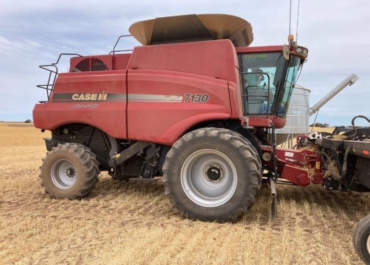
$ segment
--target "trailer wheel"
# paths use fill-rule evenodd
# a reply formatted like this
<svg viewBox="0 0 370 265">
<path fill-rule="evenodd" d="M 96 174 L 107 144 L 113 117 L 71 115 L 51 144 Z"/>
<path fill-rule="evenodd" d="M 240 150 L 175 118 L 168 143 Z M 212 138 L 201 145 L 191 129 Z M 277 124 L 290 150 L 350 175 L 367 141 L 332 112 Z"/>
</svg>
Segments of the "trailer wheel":
<svg viewBox="0 0 370 265">
<path fill-rule="evenodd" d="M 40 176 L 42 185 L 47 193 L 53 198 L 67 198 L 71 199 L 80 198 L 86 196 L 95 185 L 98 179 L 99 169 L 95 154 L 92 153 L 90 149 L 83 145 L 75 143 L 65 143 L 63 144 L 59 144 L 48 153 L 40 168 L 41 172 Z"/>
<path fill-rule="evenodd" d="M 174 206 L 178 208 L 183 216 L 208 221 L 234 221 L 252 205 L 255 200 L 261 181 L 261 164 L 257 152 L 250 142 L 239 134 L 227 129 L 213 128 L 202 128 L 187 133 L 175 143 L 167 154 L 163 169 L 166 192 Z"/>
<path fill-rule="evenodd" d="M 366 264 L 370 264 L 370 215 L 369 215 L 360 220 L 360 221 L 356 226 L 353 232 L 353 241 L 354 247 L 357 253 L 360 257 Z"/>
</svg>

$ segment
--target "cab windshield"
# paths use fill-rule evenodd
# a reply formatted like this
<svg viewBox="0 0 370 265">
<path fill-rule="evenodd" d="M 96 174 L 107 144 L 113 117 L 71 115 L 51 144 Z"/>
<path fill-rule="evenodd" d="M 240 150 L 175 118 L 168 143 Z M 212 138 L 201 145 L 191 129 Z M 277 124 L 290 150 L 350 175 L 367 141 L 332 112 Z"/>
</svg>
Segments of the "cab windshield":
<svg viewBox="0 0 370 265">
<path fill-rule="evenodd" d="M 289 101 L 294 85 L 298 69 L 300 65 L 300 59 L 294 56 L 290 56 L 290 60 L 286 60 L 281 52 L 268 52 L 266 53 L 257 53 L 239 54 L 239 59 L 241 82 L 244 110 L 245 115 L 273 114 L 281 117 L 285 117 L 287 110 Z"/>
</svg>

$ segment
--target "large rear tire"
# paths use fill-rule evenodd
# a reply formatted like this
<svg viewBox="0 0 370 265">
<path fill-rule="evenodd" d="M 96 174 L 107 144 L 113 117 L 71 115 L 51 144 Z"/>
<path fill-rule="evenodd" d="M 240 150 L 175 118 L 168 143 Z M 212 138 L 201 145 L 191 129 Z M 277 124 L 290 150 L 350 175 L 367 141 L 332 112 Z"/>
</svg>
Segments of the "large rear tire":
<svg viewBox="0 0 370 265">
<path fill-rule="evenodd" d="M 208 221 L 236 221 L 254 202 L 261 183 L 261 162 L 255 149 L 249 141 L 241 135 L 230 130 L 219 128 L 202 128 L 187 133 L 175 143 L 167 154 L 163 169 L 166 192 L 174 206 L 178 208 L 183 216 Z"/>
<path fill-rule="evenodd" d="M 370 215 L 369 215 L 360 220 L 360 221 L 356 226 L 353 232 L 353 244 L 355 249 L 357 253 L 360 257 L 366 264 L 370 264 Z"/>
<path fill-rule="evenodd" d="M 85 197 L 95 185 L 98 179 L 99 169 L 96 157 L 89 148 L 83 145 L 75 143 L 65 143 L 63 144 L 59 144 L 50 151 L 45 158 L 41 167 L 40 166 L 41 172 L 40 176 L 42 185 L 47 193 L 53 198 L 66 198 L 73 199 Z"/>
</svg>

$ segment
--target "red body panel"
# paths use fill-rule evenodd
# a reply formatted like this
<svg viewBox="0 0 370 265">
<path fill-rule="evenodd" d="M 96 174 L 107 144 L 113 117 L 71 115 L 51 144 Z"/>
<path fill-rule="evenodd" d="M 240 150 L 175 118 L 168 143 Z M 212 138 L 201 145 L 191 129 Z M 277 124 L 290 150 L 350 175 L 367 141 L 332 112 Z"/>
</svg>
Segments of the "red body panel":
<svg viewBox="0 0 370 265">
<path fill-rule="evenodd" d="M 131 54 L 117 54 L 112 56 L 112 65 L 114 70 L 122 69 L 126 69 L 130 58 L 131 56 Z"/>
<path fill-rule="evenodd" d="M 127 138 L 126 123 L 126 100 L 111 102 L 113 101 L 75 101 L 69 100 L 58 102 L 54 99 L 55 94 L 99 93 L 126 94 L 126 71 L 120 71 L 91 72 L 81 72 L 60 74 L 55 85 L 54 90 L 50 98 L 49 102 L 41 104 L 37 104 L 33 110 L 34 124 L 37 128 L 52 130 L 62 125 L 66 124 L 79 123 L 91 125 L 100 129 L 113 137 L 120 138 Z"/>
<path fill-rule="evenodd" d="M 129 62 L 128 69 L 171 70 L 177 72 L 191 73 L 204 76 L 231 81 L 237 83 L 239 78 L 237 54 L 235 48 L 230 40 L 216 40 L 212 41 L 207 41 L 183 43 L 141 46 L 135 48 Z"/>
<path fill-rule="evenodd" d="M 275 128 L 282 128 L 285 126 L 286 120 L 282 118 L 274 116 L 275 115 L 257 115 L 253 116 L 248 116 L 243 119 L 243 122 L 247 125 L 253 127 L 264 127 L 269 128 L 273 124 Z"/>
<path fill-rule="evenodd" d="M 297 185 L 304 186 L 311 184 L 309 183 L 318 184 L 322 184 L 323 180 L 323 171 L 321 167 L 321 160 L 319 154 L 314 151 L 307 150 L 303 149 L 283 149 L 277 148 L 276 155 L 278 170 L 280 177 L 285 179 Z M 272 146 L 262 146 L 262 151 L 265 152 L 272 153 Z M 271 168 L 273 168 L 272 161 L 265 162 L 264 160 L 264 164 Z"/>
<path fill-rule="evenodd" d="M 115 70 L 88 72 L 73 72 L 59 75 L 49 102 L 36 105 L 34 111 L 35 127 L 52 130 L 62 125 L 70 123 L 80 123 L 92 125 L 102 130 L 115 138 L 147 141 L 170 145 L 174 143 L 186 130 L 200 122 L 221 119 L 242 119 L 241 98 L 239 83 L 238 61 L 234 47 L 230 40 L 217 40 L 198 42 L 143 46 L 135 48 L 133 54 L 103 55 L 93 57 L 104 62 L 108 69 L 120 69 L 127 67 L 123 70 Z M 88 93 L 105 93 L 109 96 L 125 95 L 125 100 L 115 101 L 91 101 L 81 100 L 80 95 L 84 96 Z M 82 60 L 94 58 L 90 57 L 75 57 L 71 59 L 71 72 Z M 185 100 L 189 94 L 195 97 L 204 97 L 204 101 L 200 102 Z M 176 101 L 168 100 L 175 97 Z"/>
<path fill-rule="evenodd" d="M 129 95 L 137 94 L 148 96 L 148 100 L 143 99 L 139 100 L 132 99 L 128 101 L 128 138 L 138 140 L 148 141 L 171 145 L 185 131 L 192 126 L 200 122 L 218 119 L 227 119 L 232 118 L 228 89 L 228 83 L 224 80 L 184 73 L 178 73 L 169 71 L 151 70 L 129 70 L 128 79 L 128 91 Z M 186 93 L 195 94 L 208 95 L 208 101 L 201 103 L 193 103 L 185 102 Z M 156 103 L 151 100 L 152 95 L 166 95 L 179 97 L 179 101 L 171 102 L 164 102 L 160 100 Z"/>
<path fill-rule="evenodd" d="M 220 119 L 241 118 L 241 102 L 234 99 L 241 99 L 239 84 L 238 63 L 234 47 L 229 40 L 219 40 L 188 43 L 144 46 L 136 47 L 128 65 L 128 94 L 149 96 L 146 100 L 137 100 L 128 98 L 128 138 L 171 145 L 188 129 L 195 124 L 205 121 Z M 151 95 L 178 97 L 178 102 L 168 102 L 164 101 L 152 102 Z M 190 102 L 185 100 L 188 94 L 201 96 L 207 95 L 207 102 Z"/>
<path fill-rule="evenodd" d="M 215 120 L 238 119 L 243 123 L 242 97 L 240 87 L 239 68 L 236 50 L 230 40 L 220 40 L 154 45 L 136 47 L 132 54 L 103 55 L 71 58 L 71 72 L 83 60 L 96 58 L 103 62 L 109 70 L 102 71 L 80 72 L 72 72 L 59 75 L 55 84 L 51 99 L 46 103 L 36 105 L 34 109 L 34 123 L 37 128 L 52 130 L 62 125 L 73 123 L 81 123 L 90 125 L 98 128 L 115 138 L 148 141 L 168 145 L 172 145 L 183 133 L 196 124 L 201 122 Z M 284 120 L 271 116 L 265 117 L 250 117 L 247 122 L 248 126 L 269 127 L 272 121 L 278 129 L 284 125 Z M 253 48 L 238 48 L 239 53 L 262 51 L 281 51 L 282 46 Z M 95 100 L 100 96 L 95 94 L 93 100 L 89 97 L 95 93 L 102 93 L 107 97 L 102 100 Z M 200 102 L 194 99 L 207 99 Z M 192 100 L 187 100 L 190 94 Z"/>
<path fill-rule="evenodd" d="M 283 168 L 281 173 L 281 177 L 297 185 L 302 186 L 306 186 L 310 184 L 310 180 L 308 170 L 307 168 L 297 167 L 293 166 L 289 164 L 285 164 Z"/>
</svg>

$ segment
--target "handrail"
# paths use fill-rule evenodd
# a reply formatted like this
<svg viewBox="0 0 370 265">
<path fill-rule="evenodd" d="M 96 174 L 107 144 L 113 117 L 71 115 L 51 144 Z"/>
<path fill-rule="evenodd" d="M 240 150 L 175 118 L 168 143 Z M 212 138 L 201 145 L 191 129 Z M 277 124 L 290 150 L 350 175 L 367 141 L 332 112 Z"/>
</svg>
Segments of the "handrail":
<svg viewBox="0 0 370 265">
<path fill-rule="evenodd" d="M 46 65 L 39 65 L 39 69 L 40 68 L 49 72 L 48 79 L 46 84 L 40 84 L 35 86 L 42 89 L 46 90 L 47 99 L 49 100 L 50 95 L 54 87 L 55 82 L 59 71 L 58 66 L 59 61 L 60 61 L 63 56 L 77 56 L 81 57 L 83 56 L 77 53 L 60 53 L 58 57 L 57 58 L 56 62 Z"/>
<path fill-rule="evenodd" d="M 113 55 L 118 52 L 125 52 L 132 51 L 132 49 L 131 49 L 115 50 L 119 42 L 122 38 L 132 37 L 132 35 L 128 34 L 122 34 L 124 35 L 120 35 L 117 39 L 114 45 L 112 50 L 108 53 L 110 54 L 114 54 Z"/>
<path fill-rule="evenodd" d="M 243 87 L 242 93 L 243 91 L 242 97 L 245 98 L 246 96 L 247 100 L 247 104 L 252 104 L 249 102 L 249 98 L 266 98 L 267 100 L 267 107 L 265 113 L 265 114 L 269 114 L 270 112 L 270 107 L 272 107 L 270 96 L 271 95 L 270 78 L 269 74 L 265 72 L 241 72 L 241 73 L 243 80 L 242 79 Z M 244 88 L 244 85 L 245 79 L 243 75 L 253 75 L 251 74 L 255 75 L 259 74 L 262 75 L 267 76 L 267 80 L 268 84 L 267 89 L 267 95 L 257 95 L 259 96 L 252 95 L 248 95 L 248 88 L 252 87 L 261 88 L 258 86 L 249 86 L 249 85 Z M 243 104 L 245 109 L 247 107 L 244 101 Z M 264 114 L 262 113 L 254 113 L 257 114 Z"/>
<path fill-rule="evenodd" d="M 111 54 L 115 55 L 116 53 L 125 52 L 131 52 L 134 50 L 132 49 L 124 49 L 120 50 L 114 50 L 113 52 L 113 50 L 108 53 Z"/>
</svg>

